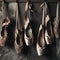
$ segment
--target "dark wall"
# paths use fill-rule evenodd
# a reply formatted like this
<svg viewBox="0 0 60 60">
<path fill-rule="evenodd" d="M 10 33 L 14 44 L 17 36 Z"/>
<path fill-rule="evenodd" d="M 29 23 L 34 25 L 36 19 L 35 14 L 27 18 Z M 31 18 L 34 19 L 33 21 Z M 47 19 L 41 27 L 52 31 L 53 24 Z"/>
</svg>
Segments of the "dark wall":
<svg viewBox="0 0 60 60">
<path fill-rule="evenodd" d="M 12 50 L 10 50 L 6 48 L 4 49 L 4 48 L 0 49 L 1 51 L 0 51 L 0 56 L 2 56 L 0 57 L 1 58 L 1 60 L 57 60 L 57 57 L 56 57 L 56 47 L 54 45 L 51 45 L 47 47 L 46 53 L 43 56 L 40 57 L 37 54 L 35 46 L 25 47 L 26 48 L 25 51 L 27 51 L 25 52 L 25 56 L 21 54 L 19 55 L 16 54 L 15 51 Z M 32 28 L 34 32 L 33 34 L 34 34 L 34 37 L 35 37 L 35 42 L 34 43 L 36 43 L 36 40 L 37 40 L 37 33 L 38 33 L 38 28 L 41 22 L 41 11 L 40 11 L 40 8 L 39 8 L 43 1 L 44 2 L 44 0 L 31 0 L 31 2 L 33 2 L 34 5 L 34 9 L 36 11 L 36 13 L 34 13 L 32 24 L 33 27 Z M 50 14 L 50 17 L 52 22 L 54 19 L 56 14 L 56 4 L 57 4 L 58 0 L 46 0 L 47 3 L 48 4 L 49 14 Z M 23 17 L 24 17 L 24 7 L 25 7 L 25 4 L 27 0 L 19 0 L 20 3 L 19 3 L 19 7 L 20 7 L 20 15 L 21 15 L 21 24 L 23 24 Z M 13 1 L 13 0 L 6 0 L 8 3 L 9 1 Z M 14 0 L 15 2 L 16 0 Z M 7 52 L 7 53 L 6 53 Z M 1 57 L 2 57 L 2 58 Z"/>
<path fill-rule="evenodd" d="M 31 0 L 29 1 L 36 2 L 40 2 L 44 1 L 49 2 L 58 2 L 60 0 Z M 28 0 L 17 0 L 20 2 L 26 2 Z M 15 0 L 5 0 L 9 2 L 12 1 L 17 1 Z M 3 0 L 0 0 L 1 1 Z"/>
</svg>

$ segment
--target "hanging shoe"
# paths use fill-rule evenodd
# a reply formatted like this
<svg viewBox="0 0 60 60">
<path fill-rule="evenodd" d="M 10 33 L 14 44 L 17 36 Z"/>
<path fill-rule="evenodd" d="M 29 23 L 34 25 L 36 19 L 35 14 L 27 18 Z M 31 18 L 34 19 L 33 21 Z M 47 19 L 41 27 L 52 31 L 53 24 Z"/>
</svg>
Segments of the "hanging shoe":
<svg viewBox="0 0 60 60">
<path fill-rule="evenodd" d="M 23 39 L 22 41 L 23 38 L 22 31 L 18 29 L 16 29 L 16 33 L 15 37 L 16 39 L 14 43 L 15 49 L 17 53 L 20 53 L 23 47 Z"/>
<path fill-rule="evenodd" d="M 47 4 L 45 2 L 39 7 L 42 7 L 43 10 L 42 15 L 42 23 L 39 28 L 37 40 L 37 44 L 36 47 L 38 55 L 39 56 L 43 55 L 46 47 L 46 45 L 48 45 L 52 43 L 51 40 L 52 42 L 52 38 L 50 37 L 53 37 L 52 33 L 53 35 L 52 28 L 50 20 L 48 13 L 47 9 L 48 11 L 47 6 Z"/>
<path fill-rule="evenodd" d="M 24 26 L 24 39 L 27 46 L 34 44 L 33 43 L 34 37 L 33 36 L 32 29 L 30 25 L 31 23 L 30 24 L 31 16 L 31 10 L 32 12 L 31 5 L 33 5 L 28 3 L 30 2 L 27 2 L 25 8 L 25 17 L 24 21 L 25 19 Z"/>
<path fill-rule="evenodd" d="M 44 30 L 44 26 L 41 24 L 39 28 L 38 36 L 37 40 L 38 40 L 36 44 L 36 48 L 38 56 L 40 56 L 44 54 L 44 52 L 46 45 L 45 44 L 47 43 L 45 43 Z"/>
<path fill-rule="evenodd" d="M 10 22 L 9 18 L 8 17 L 4 19 L 2 23 L 2 32 L 1 30 L 2 42 L 0 39 L 1 45 L 2 46 L 4 46 L 6 41 L 8 37 L 8 33 L 6 29 Z"/>
<path fill-rule="evenodd" d="M 44 54 L 45 46 L 46 48 L 45 36 L 45 28 L 44 24 L 45 24 L 44 20 L 44 16 L 45 12 L 44 5 L 46 3 L 43 3 L 40 7 L 41 9 L 41 6 L 43 10 L 42 13 L 42 24 L 40 24 L 38 32 L 37 40 L 36 47 L 37 52 L 38 56 L 40 56 Z"/>
<path fill-rule="evenodd" d="M 45 40 L 47 45 L 52 44 L 53 40 L 53 34 L 51 22 L 48 14 L 45 19 L 45 28 L 46 26 L 45 31 Z"/>
<path fill-rule="evenodd" d="M 29 26 L 28 26 L 24 33 L 24 37 L 26 45 L 28 46 L 33 44 L 33 40 L 34 40 L 31 27 Z"/>
</svg>

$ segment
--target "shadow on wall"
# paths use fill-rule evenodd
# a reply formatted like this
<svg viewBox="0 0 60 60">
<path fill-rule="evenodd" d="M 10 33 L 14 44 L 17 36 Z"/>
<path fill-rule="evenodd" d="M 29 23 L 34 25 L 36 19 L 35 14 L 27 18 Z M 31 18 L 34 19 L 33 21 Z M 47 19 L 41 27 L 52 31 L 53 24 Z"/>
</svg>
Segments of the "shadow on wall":
<svg viewBox="0 0 60 60">
<path fill-rule="evenodd" d="M 44 55 L 40 57 L 38 56 L 36 51 L 35 46 L 37 38 L 38 29 L 41 22 L 41 15 L 39 5 L 40 7 L 40 3 L 34 3 L 34 7 L 35 5 L 34 9 L 37 10 L 35 14 L 34 12 L 33 18 L 31 22 L 31 25 L 33 32 L 35 38 L 34 45 L 29 47 L 24 46 L 24 49 L 23 49 L 21 54 L 17 55 L 19 54 L 15 54 L 17 53 L 13 50 L 11 50 L 5 47 L 4 48 L 0 47 L 1 51 L 0 52 L 0 59 L 3 60 L 41 60 L 39 59 L 44 60 L 57 60 L 56 55 L 56 50 L 55 43 L 51 45 L 47 46 L 46 51 Z M 48 6 L 51 18 L 51 21 L 54 20 L 56 8 L 56 4 L 54 3 L 49 3 Z M 22 20 L 20 21 L 23 21 L 24 13 L 24 9 L 25 3 L 20 3 L 20 8 L 21 12 L 20 10 L 21 14 L 21 18 Z M 10 30 L 11 29 L 7 30 L 10 31 Z M 10 40 L 13 38 L 9 39 Z M 23 7 L 23 8 L 22 9 L 22 7 Z M 23 23 L 22 22 L 22 24 L 23 24 Z M 12 26 L 12 25 L 11 24 L 11 26 Z M 13 27 L 12 28 L 13 30 Z M 9 42 L 10 42 L 10 41 L 9 40 Z M 8 44 L 9 46 L 9 43 Z"/>
</svg>

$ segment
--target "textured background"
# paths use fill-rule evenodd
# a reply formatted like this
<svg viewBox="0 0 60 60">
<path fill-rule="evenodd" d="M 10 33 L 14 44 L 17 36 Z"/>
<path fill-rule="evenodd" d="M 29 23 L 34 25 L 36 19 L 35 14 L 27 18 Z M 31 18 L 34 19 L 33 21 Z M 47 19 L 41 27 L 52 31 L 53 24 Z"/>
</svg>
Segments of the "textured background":
<svg viewBox="0 0 60 60">
<path fill-rule="evenodd" d="M 47 52 L 43 55 L 39 57 L 37 54 L 36 50 L 35 45 L 29 46 L 31 47 L 26 47 L 23 49 L 23 53 L 19 54 L 16 54 L 15 50 L 13 49 L 9 49 L 6 47 L 0 47 L 0 60 L 58 60 L 57 57 L 55 44 L 54 42 L 52 45 L 47 46 L 46 51 Z M 36 42 L 36 38 L 38 37 L 36 37 L 38 32 L 38 28 L 41 22 L 41 11 L 40 10 L 42 9 L 39 8 L 40 4 L 45 0 L 30 0 L 32 1 L 34 5 L 34 9 L 36 10 L 36 13 L 34 13 L 33 18 L 32 24 L 34 33 L 33 33 L 35 38 L 35 42 Z M 47 2 L 50 14 L 51 20 L 52 22 L 54 20 L 56 11 L 56 5 L 58 1 L 59 0 L 46 0 L 46 2 Z M 20 10 L 21 20 L 23 20 L 24 12 L 24 8 L 26 0 L 19 0 L 20 4 Z M 0 23 L 0 32 L 1 30 L 1 22 Z M 9 2 L 9 0 L 8 0 L 5 1 Z M 2 14 L 1 12 L 0 15 Z M 13 0 L 10 0 L 11 1 Z M 14 0 L 14 1 L 15 1 L 16 0 Z M 0 6 L 1 6 L 1 5 L 0 4 Z M 1 18 L 0 20 L 1 21 Z M 21 24 L 22 24 L 22 23 L 21 22 Z M 60 60 L 60 59 L 59 58 L 59 60 Z"/>
</svg>

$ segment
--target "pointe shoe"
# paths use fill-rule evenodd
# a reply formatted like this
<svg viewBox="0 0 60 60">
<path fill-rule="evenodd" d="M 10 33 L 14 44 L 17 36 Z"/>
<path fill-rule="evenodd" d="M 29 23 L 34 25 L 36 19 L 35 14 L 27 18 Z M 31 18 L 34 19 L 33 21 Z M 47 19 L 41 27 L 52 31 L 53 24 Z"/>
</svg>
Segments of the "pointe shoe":
<svg viewBox="0 0 60 60">
<path fill-rule="evenodd" d="M 28 46 L 33 44 L 33 41 L 34 39 L 31 27 L 29 27 L 24 33 L 24 37 L 26 45 Z"/>
<path fill-rule="evenodd" d="M 5 42 L 1 36 L 0 37 L 0 46 L 5 46 Z"/>
<path fill-rule="evenodd" d="M 39 28 L 39 30 L 37 40 L 36 48 L 38 56 L 40 56 L 44 54 L 44 51 L 46 47 L 45 39 L 44 36 L 45 38 L 44 33 L 44 29 L 42 28 L 44 28 L 42 24 L 41 24 Z"/>
<path fill-rule="evenodd" d="M 15 49 L 17 54 L 19 54 L 21 52 L 21 48 L 20 45 L 17 44 L 15 40 Z"/>
<path fill-rule="evenodd" d="M 16 32 L 16 38 L 14 44 L 15 49 L 17 54 L 21 53 L 23 46 L 22 35 L 22 31 L 21 31 L 17 29 Z"/>
</svg>

